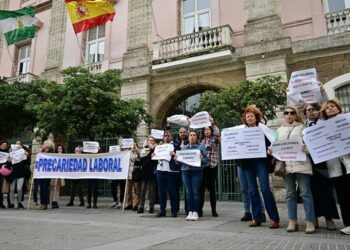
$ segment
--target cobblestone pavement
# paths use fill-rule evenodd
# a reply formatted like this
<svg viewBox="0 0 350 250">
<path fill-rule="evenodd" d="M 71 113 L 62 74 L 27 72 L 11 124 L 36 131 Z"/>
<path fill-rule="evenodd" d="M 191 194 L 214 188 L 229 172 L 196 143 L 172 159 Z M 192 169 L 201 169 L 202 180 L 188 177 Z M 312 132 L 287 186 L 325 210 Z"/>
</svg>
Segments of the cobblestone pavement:
<svg viewBox="0 0 350 250">
<path fill-rule="evenodd" d="M 28 210 L 6 209 L 0 210 L 0 250 L 21 249 L 25 250 L 38 249 L 123 249 L 131 250 L 136 249 L 222 249 L 346 249 L 350 249 L 350 236 L 341 235 L 338 231 L 326 231 L 324 220 L 320 218 L 320 227 L 315 234 L 308 235 L 304 234 L 305 226 L 304 220 L 300 220 L 300 231 L 293 233 L 286 233 L 286 204 L 278 204 L 281 219 L 282 228 L 273 230 L 268 228 L 268 223 L 264 223 L 262 227 L 256 228 L 249 228 L 247 223 L 239 222 L 242 215 L 242 204 L 238 202 L 218 202 L 218 208 L 219 218 L 211 217 L 209 205 L 205 207 L 204 216 L 198 222 L 187 222 L 183 212 L 176 218 L 169 217 L 163 218 L 157 218 L 153 215 L 146 213 L 141 215 L 130 211 L 125 211 L 123 215 L 119 209 L 110 209 L 110 202 L 105 199 L 99 202 L 99 209 L 88 209 L 80 207 L 64 207 L 67 200 L 62 199 L 60 209 L 49 209 L 45 211 L 38 211 L 34 205 Z M 303 218 L 303 208 L 299 205 L 299 217 Z M 337 221 L 337 229 L 342 227 L 341 221 Z"/>
</svg>

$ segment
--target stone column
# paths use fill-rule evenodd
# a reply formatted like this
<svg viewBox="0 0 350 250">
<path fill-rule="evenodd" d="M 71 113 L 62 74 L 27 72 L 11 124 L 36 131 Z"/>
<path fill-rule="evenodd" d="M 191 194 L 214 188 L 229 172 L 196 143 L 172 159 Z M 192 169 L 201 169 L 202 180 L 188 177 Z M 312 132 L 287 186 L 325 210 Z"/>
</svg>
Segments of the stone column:
<svg viewBox="0 0 350 250">
<path fill-rule="evenodd" d="M 65 7 L 65 2 L 61 0 L 53 0 L 52 3 L 50 24 L 49 31 L 49 37 L 47 53 L 47 59 L 44 73 L 43 73 L 41 77 L 59 82 L 63 81 L 59 72 L 61 69 L 63 61 L 64 47 L 66 29 L 66 25 L 67 11 Z"/>
<path fill-rule="evenodd" d="M 123 81 L 121 89 L 121 98 L 126 100 L 136 98 L 144 100 L 146 104 L 146 110 L 149 111 L 150 86 L 151 68 L 150 64 L 151 62 L 151 52 L 150 54 L 152 43 L 152 10 L 151 8 L 152 0 L 128 0 L 128 16 L 127 39 L 127 50 L 123 57 L 122 77 Z M 149 133 L 147 124 L 141 124 L 138 128 L 137 133 L 139 140 L 145 138 Z"/>
<path fill-rule="evenodd" d="M 261 76 L 268 75 L 279 75 L 286 80 L 287 78 L 286 50 L 291 49 L 291 45 L 290 38 L 283 38 L 283 30 L 281 18 L 281 0 L 245 0 L 244 4 L 245 22 L 244 28 L 245 32 L 245 47 L 243 50 L 246 56 L 245 61 L 247 79 L 253 80 Z M 254 53 L 249 53 L 249 51 L 254 51 Z"/>
</svg>

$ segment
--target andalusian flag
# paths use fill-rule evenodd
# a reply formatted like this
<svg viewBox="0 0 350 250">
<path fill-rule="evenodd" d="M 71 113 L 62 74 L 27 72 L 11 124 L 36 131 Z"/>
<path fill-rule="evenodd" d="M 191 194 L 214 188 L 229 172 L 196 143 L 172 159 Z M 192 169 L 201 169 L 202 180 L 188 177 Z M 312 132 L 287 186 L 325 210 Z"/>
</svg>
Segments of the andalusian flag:
<svg viewBox="0 0 350 250">
<path fill-rule="evenodd" d="M 115 15 L 115 11 L 113 5 L 107 0 L 65 0 L 66 6 L 71 19 L 72 23 L 75 33 L 78 33 L 87 30 L 91 28 L 105 23 L 108 21 L 112 21 Z"/>
<path fill-rule="evenodd" d="M 31 5 L 30 7 L 26 7 L 15 11 L 10 11 L 0 10 L 0 30 L 3 34 L 6 40 L 8 46 L 17 42 L 30 38 L 34 38 L 36 30 L 35 26 L 38 22 L 38 19 L 34 18 L 35 12 L 34 14 L 34 9 Z"/>
</svg>

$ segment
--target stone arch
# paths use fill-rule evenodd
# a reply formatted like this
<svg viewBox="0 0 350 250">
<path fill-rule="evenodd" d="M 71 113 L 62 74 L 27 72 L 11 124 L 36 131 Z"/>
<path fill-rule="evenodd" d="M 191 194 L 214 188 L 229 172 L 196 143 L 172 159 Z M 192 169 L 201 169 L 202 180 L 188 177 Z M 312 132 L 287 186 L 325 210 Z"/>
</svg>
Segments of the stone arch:
<svg viewBox="0 0 350 250">
<path fill-rule="evenodd" d="M 153 114 L 155 118 L 155 125 L 159 128 L 162 124 L 163 119 L 169 110 L 176 105 L 182 100 L 192 95 L 203 92 L 207 90 L 219 90 L 223 85 L 212 83 L 204 82 L 200 83 L 196 82 L 190 82 L 192 83 L 187 83 L 181 86 L 173 85 L 167 89 L 159 96 L 154 104 L 153 109 Z"/>
<path fill-rule="evenodd" d="M 335 90 L 350 83 L 350 73 L 349 73 L 342 75 L 335 78 L 331 80 L 324 85 L 325 90 L 329 97 L 331 99 L 335 98 Z"/>
</svg>

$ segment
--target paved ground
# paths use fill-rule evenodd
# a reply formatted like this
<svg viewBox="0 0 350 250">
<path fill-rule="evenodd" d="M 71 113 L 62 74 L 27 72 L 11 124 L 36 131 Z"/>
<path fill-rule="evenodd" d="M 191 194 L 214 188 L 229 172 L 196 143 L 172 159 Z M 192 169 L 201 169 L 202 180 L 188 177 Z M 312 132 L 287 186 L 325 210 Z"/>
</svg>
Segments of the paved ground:
<svg viewBox="0 0 350 250">
<path fill-rule="evenodd" d="M 328 231 L 324 228 L 324 221 L 322 220 L 316 234 L 308 235 L 304 234 L 305 224 L 302 220 L 300 224 L 300 231 L 295 233 L 286 233 L 286 227 L 287 221 L 285 204 L 279 204 L 279 209 L 282 220 L 282 228 L 275 230 L 268 229 L 268 222 L 259 228 L 249 228 L 247 224 L 239 221 L 242 214 L 242 204 L 237 202 L 218 202 L 218 212 L 221 217 L 215 218 L 211 217 L 210 210 L 207 203 L 203 217 L 198 222 L 186 222 L 183 212 L 178 218 L 167 217 L 163 218 L 157 218 L 153 215 L 146 213 L 142 215 L 127 211 L 123 214 L 118 209 L 110 209 L 110 201 L 104 200 L 99 202 L 99 209 L 89 209 L 78 207 L 68 207 L 62 206 L 67 200 L 63 199 L 60 209 L 41 211 L 37 210 L 33 205 L 30 210 L 10 210 L 6 209 L 0 210 L 0 250 L 19 249 L 23 250 L 38 249 L 130 249 L 182 249 L 292 249 L 350 249 L 350 236 L 341 235 L 338 231 Z M 303 214 L 302 206 L 299 206 L 300 218 Z M 341 222 L 337 220 L 337 227 L 341 228 Z"/>
</svg>

